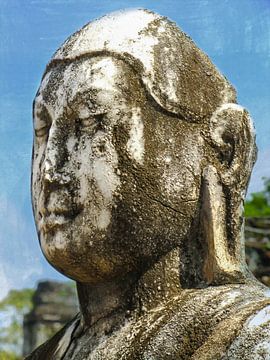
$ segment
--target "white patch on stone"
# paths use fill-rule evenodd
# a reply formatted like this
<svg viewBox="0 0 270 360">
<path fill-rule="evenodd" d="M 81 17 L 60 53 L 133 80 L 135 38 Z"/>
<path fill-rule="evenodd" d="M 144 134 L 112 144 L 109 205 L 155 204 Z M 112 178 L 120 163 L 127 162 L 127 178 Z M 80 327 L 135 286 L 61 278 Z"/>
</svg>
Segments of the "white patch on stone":
<svg viewBox="0 0 270 360">
<path fill-rule="evenodd" d="M 55 249 L 59 249 L 63 250 L 66 249 L 66 236 L 63 236 L 63 235 L 62 231 L 56 231 L 54 244 L 53 245 L 53 252 Z M 59 219 L 57 220 L 59 221 L 55 221 L 60 224 L 61 226 L 64 222 Z"/>
<path fill-rule="evenodd" d="M 162 33 L 166 32 L 166 30 L 164 26 L 161 27 L 161 25 L 158 29 L 158 33 Z"/>
<path fill-rule="evenodd" d="M 106 160 L 101 158 L 102 159 L 95 159 L 93 163 L 93 178 L 95 179 L 99 189 L 102 194 L 107 201 L 111 201 L 113 196 L 113 194 L 119 184 L 119 180 L 114 171 L 114 167 L 109 164 Z"/>
<path fill-rule="evenodd" d="M 99 203 L 93 215 L 94 224 L 98 229 L 103 230 L 109 225 L 111 218 L 111 207 L 113 203 L 113 197 L 116 190 L 120 183 L 119 177 L 116 172 L 118 161 L 118 157 L 115 149 L 108 139 L 105 133 L 98 131 L 95 135 L 92 141 L 87 141 L 84 150 L 83 148 L 78 156 L 78 160 L 80 161 L 80 168 L 78 171 L 78 177 L 80 185 L 79 190 L 79 197 L 82 204 L 83 204 L 88 200 L 89 196 L 95 196 L 89 194 L 90 186 L 89 180 L 93 181 L 94 187 L 102 197 L 102 202 Z M 99 143 L 103 143 L 106 148 L 105 154 L 99 153 L 97 148 Z"/>
<path fill-rule="evenodd" d="M 98 215 L 97 220 L 97 227 L 101 230 L 105 229 L 109 226 L 111 218 L 111 211 L 105 208 L 103 209 L 102 209 Z"/>
<path fill-rule="evenodd" d="M 160 18 L 158 15 L 144 11 L 138 11 L 138 9 L 129 9 L 129 10 L 114 12 L 88 24 L 82 29 L 81 34 L 77 37 L 69 51 L 69 57 L 73 58 L 83 53 L 101 50 L 107 50 L 121 53 L 127 51 L 132 54 L 135 58 L 140 58 L 147 70 L 151 71 L 153 63 L 153 46 L 157 44 L 157 40 L 151 36 L 147 36 L 141 33 L 154 20 Z M 64 45 L 57 52 L 54 58 L 57 59 L 62 59 L 64 55 L 63 50 Z M 144 41 L 137 41 L 141 39 Z"/>
<path fill-rule="evenodd" d="M 222 105 L 213 113 L 211 120 L 211 122 L 216 123 L 217 121 L 217 117 L 222 111 L 231 110 L 244 113 L 245 110 L 241 105 L 233 103 L 226 103 Z M 248 117 L 249 119 L 249 126 L 252 133 L 255 134 L 255 130 L 254 125 L 252 120 L 249 115 Z"/>
<path fill-rule="evenodd" d="M 258 357 L 253 357 L 253 360 L 269 360 L 270 358 L 270 342 L 268 341 L 261 341 L 260 343 L 255 345 L 254 350 L 255 355 L 258 355 Z M 262 357 L 262 353 L 263 355 L 265 357 Z"/>
<path fill-rule="evenodd" d="M 233 103 L 226 103 L 222 105 L 218 108 L 218 111 L 233 110 L 237 111 L 244 112 L 244 109 L 241 105 Z"/>
<path fill-rule="evenodd" d="M 76 145 L 76 140 L 75 136 L 70 136 L 67 140 L 66 144 L 68 153 L 72 153 L 73 150 L 74 152 L 75 143 Z"/>
<path fill-rule="evenodd" d="M 166 88 L 165 90 L 167 95 L 170 100 L 176 103 L 179 101 L 179 98 L 176 92 L 177 91 L 177 87 L 175 85 L 176 81 L 175 76 L 176 76 L 175 72 L 171 70 L 168 67 L 167 74 L 167 81 Z"/>
<path fill-rule="evenodd" d="M 221 301 L 220 306 L 221 307 L 225 307 L 235 302 L 235 300 L 240 294 L 238 290 L 231 290 L 231 292 L 225 294 L 224 296 L 225 298 Z"/>
<path fill-rule="evenodd" d="M 139 108 L 133 108 L 132 111 L 132 116 L 130 120 L 130 126 L 129 139 L 127 143 L 127 150 L 133 159 L 140 164 L 144 163 L 143 162 L 144 152 L 144 128 L 143 121 L 141 116 L 141 112 Z"/>
<path fill-rule="evenodd" d="M 270 305 L 266 305 L 263 309 L 259 310 L 256 314 L 251 315 L 245 322 L 240 332 L 230 346 L 227 354 L 229 359 L 233 358 L 233 354 L 239 350 L 246 349 L 248 350 L 247 355 L 249 353 L 248 359 L 258 360 L 263 359 L 269 359 L 270 351 L 269 335 L 270 313 Z M 246 342 L 249 338 L 257 340 L 252 348 L 246 347 Z"/>
<path fill-rule="evenodd" d="M 227 83 L 224 88 L 221 92 L 223 99 L 223 103 L 229 103 L 235 99 L 235 95 L 234 91 L 228 83 Z"/>
<path fill-rule="evenodd" d="M 80 107 L 79 105 L 78 111 L 80 120 L 81 119 L 86 119 L 90 117 L 91 115 L 92 117 L 92 112 L 91 114 L 90 109 L 86 107 L 81 105 Z"/>
<path fill-rule="evenodd" d="M 58 152 L 59 150 L 58 146 L 55 146 L 55 137 L 57 137 L 57 133 L 55 136 L 56 128 L 55 123 L 53 123 L 50 129 L 49 137 L 47 142 L 46 149 L 46 156 L 44 160 L 44 173 L 45 179 L 51 182 L 53 182 L 56 178 L 59 184 L 62 184 L 70 180 L 68 176 L 62 173 L 60 175 L 57 163 L 57 157 L 59 156 Z"/>
<path fill-rule="evenodd" d="M 115 88 L 115 82 L 114 80 L 118 72 L 116 67 L 114 63 L 112 62 L 111 58 L 105 58 L 93 64 L 91 67 L 92 74 L 91 83 L 95 88 L 109 91 L 113 91 Z M 105 71 L 103 70 L 106 69 Z"/>
<path fill-rule="evenodd" d="M 223 118 L 222 113 L 227 111 L 238 112 L 244 114 L 245 109 L 241 106 L 237 104 L 233 103 L 226 103 L 222 105 L 213 113 L 213 114 L 211 118 L 211 124 L 215 127 L 212 132 L 211 135 L 213 140 L 218 144 L 220 144 L 223 138 L 223 133 L 228 123 L 228 121 L 224 116 Z M 252 134 L 256 133 L 255 132 L 252 121 L 249 116 L 249 126 Z M 233 121 L 233 117 L 232 120 L 230 119 L 232 121 Z"/>
<path fill-rule="evenodd" d="M 247 327 L 250 328 L 259 326 L 265 324 L 265 323 L 270 321 L 270 305 L 269 305 L 264 308 L 260 310 L 257 314 L 250 319 L 248 320 Z"/>
</svg>

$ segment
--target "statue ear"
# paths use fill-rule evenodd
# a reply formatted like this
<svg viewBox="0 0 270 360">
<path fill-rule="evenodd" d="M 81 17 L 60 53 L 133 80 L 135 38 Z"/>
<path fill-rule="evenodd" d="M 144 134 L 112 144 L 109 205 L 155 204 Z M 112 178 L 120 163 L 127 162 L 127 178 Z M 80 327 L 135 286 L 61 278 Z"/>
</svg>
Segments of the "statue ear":
<svg viewBox="0 0 270 360">
<path fill-rule="evenodd" d="M 255 160 L 256 150 L 254 139 L 255 137 L 252 123 L 246 110 L 235 104 L 225 104 L 214 113 L 210 121 L 210 141 L 218 157 L 204 169 L 202 185 L 202 204 L 200 220 L 201 239 L 206 249 L 206 258 L 204 262 L 203 277 L 207 283 L 220 284 L 244 281 L 248 274 L 245 261 L 243 228 L 244 224 L 242 215 L 244 197 L 251 170 Z"/>
<path fill-rule="evenodd" d="M 236 104 L 229 103 L 221 106 L 212 116 L 210 120 L 210 138 L 211 144 L 215 149 L 218 157 L 219 171 L 222 183 L 225 185 L 230 186 L 234 184 L 238 184 L 238 187 L 246 188 L 247 183 L 256 157 L 256 149 L 254 145 L 255 133 L 251 120 L 247 111 L 242 107 Z"/>
</svg>

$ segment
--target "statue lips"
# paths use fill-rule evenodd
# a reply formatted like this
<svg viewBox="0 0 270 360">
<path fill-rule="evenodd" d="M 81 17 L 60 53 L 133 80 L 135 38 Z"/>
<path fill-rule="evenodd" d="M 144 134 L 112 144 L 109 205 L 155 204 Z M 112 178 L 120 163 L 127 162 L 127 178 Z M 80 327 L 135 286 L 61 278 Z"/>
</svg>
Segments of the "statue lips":
<svg viewBox="0 0 270 360">
<path fill-rule="evenodd" d="M 39 218 L 39 224 L 40 230 L 48 231 L 62 226 L 67 223 L 74 219 L 82 210 L 82 205 L 74 203 L 74 199 L 68 198 L 65 196 L 61 196 L 62 194 L 52 192 L 49 197 L 49 201 L 41 202 L 45 205 L 40 205 Z"/>
<path fill-rule="evenodd" d="M 58 227 L 60 227 L 67 223 L 71 221 L 81 212 L 81 208 L 76 208 L 76 210 L 73 206 L 72 209 L 68 210 L 64 209 L 60 209 L 58 208 L 54 211 L 48 212 L 50 211 L 46 211 L 46 214 L 44 214 L 40 213 L 40 218 L 39 222 L 40 226 L 40 230 L 44 230 L 46 231 L 54 229 Z"/>
</svg>

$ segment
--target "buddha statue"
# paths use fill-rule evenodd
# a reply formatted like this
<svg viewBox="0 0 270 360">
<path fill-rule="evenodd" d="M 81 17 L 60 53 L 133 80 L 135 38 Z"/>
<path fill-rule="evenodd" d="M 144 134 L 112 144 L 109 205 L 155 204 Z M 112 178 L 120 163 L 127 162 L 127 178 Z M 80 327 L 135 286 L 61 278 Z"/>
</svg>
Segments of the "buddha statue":
<svg viewBox="0 0 270 360">
<path fill-rule="evenodd" d="M 204 53 L 173 23 L 166 18 L 147 10 L 139 9 L 112 13 L 88 24 L 66 40 L 48 64 L 33 104 L 34 138 L 32 173 L 32 204 L 41 247 L 46 259 L 58 271 L 77 282 L 80 313 L 52 338 L 25 359 L 128 360 L 186 360 L 270 359 L 270 291 L 252 276 L 245 263 L 243 228 L 243 203 L 250 175 L 256 156 L 255 134 L 249 113 L 237 103 L 235 90 Z"/>
</svg>

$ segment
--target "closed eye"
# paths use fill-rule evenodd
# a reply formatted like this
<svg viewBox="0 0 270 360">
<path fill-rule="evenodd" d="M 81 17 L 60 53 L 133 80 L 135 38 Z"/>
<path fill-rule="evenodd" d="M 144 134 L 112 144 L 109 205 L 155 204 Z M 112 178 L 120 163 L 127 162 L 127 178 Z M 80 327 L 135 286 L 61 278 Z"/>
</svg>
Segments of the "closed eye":
<svg viewBox="0 0 270 360">
<path fill-rule="evenodd" d="M 39 138 L 41 138 L 48 134 L 51 126 L 52 121 L 50 116 L 45 106 L 41 106 L 38 104 L 36 104 L 36 108 L 34 114 L 34 128 L 35 136 Z"/>
<path fill-rule="evenodd" d="M 47 125 L 36 129 L 35 130 L 35 135 L 38 137 L 42 137 L 48 134 L 50 128 L 51 127 Z"/>
<path fill-rule="evenodd" d="M 76 123 L 81 125 L 82 131 L 83 129 L 88 130 L 86 129 L 94 130 L 98 129 L 102 127 L 102 121 L 105 114 L 106 113 L 97 113 L 99 114 L 94 114 L 86 118 L 76 120 Z"/>
<path fill-rule="evenodd" d="M 93 116 L 83 119 L 80 119 L 80 122 L 83 127 L 88 127 L 92 128 L 92 127 L 96 126 L 97 122 L 97 119 Z"/>
</svg>

